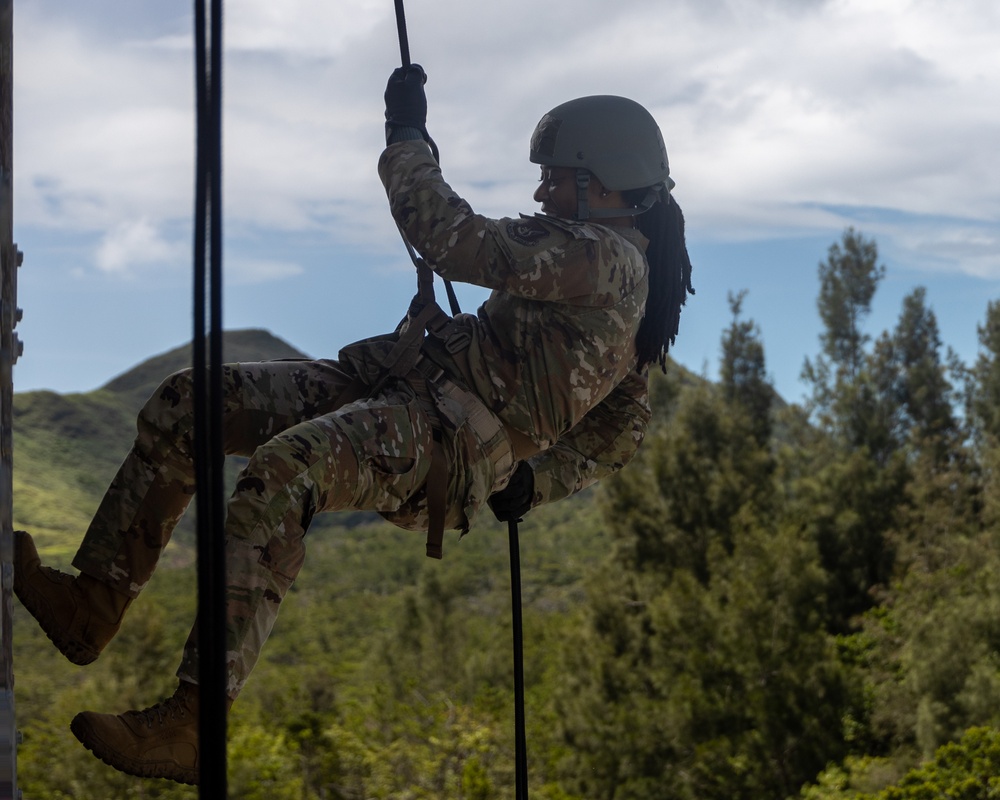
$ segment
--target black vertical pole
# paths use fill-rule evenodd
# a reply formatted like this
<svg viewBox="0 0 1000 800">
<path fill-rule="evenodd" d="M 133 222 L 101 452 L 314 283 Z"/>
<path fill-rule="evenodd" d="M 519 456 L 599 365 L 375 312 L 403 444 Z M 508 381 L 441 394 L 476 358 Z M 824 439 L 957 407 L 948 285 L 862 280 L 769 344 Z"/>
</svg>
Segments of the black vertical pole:
<svg viewBox="0 0 1000 800">
<path fill-rule="evenodd" d="M 22 259 L 13 237 L 13 0 L 0 0 L 0 800 L 16 800 L 20 793 L 17 787 L 17 746 L 19 738 L 15 715 L 13 653 L 13 512 L 12 508 L 13 434 L 13 366 L 20 353 L 20 341 L 14 330 L 20 317 L 16 302 L 17 271 Z"/>
<path fill-rule="evenodd" d="M 226 747 L 227 743 L 225 633 L 225 563 L 222 422 L 222 1 L 210 0 L 210 24 L 206 24 L 206 0 L 195 0 L 196 115 L 197 139 L 195 194 L 194 271 L 194 337 L 192 358 L 194 371 L 198 553 L 198 640 L 200 700 L 199 731 L 199 795 L 203 798 L 226 798 Z M 210 327 L 206 337 L 205 306 L 209 305 Z"/>
</svg>

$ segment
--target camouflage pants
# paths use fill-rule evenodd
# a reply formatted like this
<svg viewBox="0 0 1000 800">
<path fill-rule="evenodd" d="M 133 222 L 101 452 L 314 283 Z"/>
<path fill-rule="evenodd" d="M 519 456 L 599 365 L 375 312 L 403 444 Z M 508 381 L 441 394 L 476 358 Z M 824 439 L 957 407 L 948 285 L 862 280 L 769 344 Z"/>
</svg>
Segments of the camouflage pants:
<svg viewBox="0 0 1000 800">
<path fill-rule="evenodd" d="M 425 483 L 432 440 L 432 412 L 407 383 L 394 383 L 375 397 L 343 405 L 339 398 L 354 375 L 337 361 L 278 361 L 226 365 L 224 372 L 223 434 L 225 453 L 249 457 L 228 504 L 226 525 L 228 693 L 234 698 L 242 688 L 276 619 L 279 604 L 302 566 L 305 554 L 304 535 L 315 512 L 351 508 L 392 512 Z M 193 385 L 190 371 L 181 371 L 165 380 L 139 413 L 137 439 L 107 491 L 74 559 L 75 567 L 133 597 L 147 584 L 176 524 L 194 494 L 193 435 Z M 196 636 L 192 630 L 178 674 L 182 679 L 198 683 Z"/>
</svg>

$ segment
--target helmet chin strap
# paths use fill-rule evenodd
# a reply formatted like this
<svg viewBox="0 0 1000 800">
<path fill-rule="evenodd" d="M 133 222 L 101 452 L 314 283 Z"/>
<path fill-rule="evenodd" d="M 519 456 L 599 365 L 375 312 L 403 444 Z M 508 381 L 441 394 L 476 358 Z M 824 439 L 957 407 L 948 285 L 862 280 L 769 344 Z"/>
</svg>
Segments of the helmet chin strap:
<svg viewBox="0 0 1000 800">
<path fill-rule="evenodd" d="M 590 172 L 585 169 L 576 169 L 576 175 L 577 197 L 577 214 L 576 218 L 581 221 L 588 219 L 596 215 L 589 209 L 589 200 L 588 193 L 590 178 Z"/>
<path fill-rule="evenodd" d="M 675 184 L 673 180 L 669 177 L 662 183 L 649 187 L 643 199 L 638 206 L 626 208 L 608 208 L 590 209 L 588 193 L 591 172 L 585 169 L 577 169 L 576 174 L 577 196 L 577 220 L 618 218 L 625 217 L 634 217 L 646 212 L 658 201 L 668 202 L 670 193 Z"/>
</svg>

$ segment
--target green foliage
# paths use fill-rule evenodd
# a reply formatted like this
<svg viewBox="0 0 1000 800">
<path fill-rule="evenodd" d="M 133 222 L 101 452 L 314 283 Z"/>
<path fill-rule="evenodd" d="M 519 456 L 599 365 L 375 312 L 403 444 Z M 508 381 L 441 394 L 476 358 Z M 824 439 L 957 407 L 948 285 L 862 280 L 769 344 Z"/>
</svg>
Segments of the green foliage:
<svg viewBox="0 0 1000 800">
<path fill-rule="evenodd" d="M 746 295 L 745 291 L 735 295 L 730 294 L 728 299 L 733 316 L 732 324 L 723 336 L 720 374 L 722 390 L 726 401 L 743 409 L 749 417 L 754 437 L 758 445 L 764 446 L 769 442 L 772 431 L 772 409 L 775 393 L 766 376 L 765 356 L 759 328 L 751 321 L 741 319 L 742 303 Z"/>
<path fill-rule="evenodd" d="M 985 322 L 977 328 L 980 347 L 980 353 L 972 369 L 970 384 L 967 389 L 967 404 L 968 412 L 981 439 L 994 444 L 1000 441 L 1000 301 L 992 301 L 988 303 Z"/>
<path fill-rule="evenodd" d="M 905 297 L 897 326 L 873 336 L 863 326 L 883 273 L 874 242 L 849 229 L 819 268 L 820 351 L 803 369 L 812 391 L 807 407 L 784 404 L 769 384 L 759 327 L 742 316 L 744 293 L 729 295 L 733 321 L 722 334 L 718 385 L 671 364 L 649 381 L 653 421 L 640 454 L 621 474 L 562 503 L 532 510 L 521 529 L 531 795 L 544 800 L 732 800 L 884 800 L 998 797 L 1000 706 L 1000 420 L 1000 303 L 991 303 L 980 331 L 982 355 L 970 369 L 943 355 L 936 320 L 922 288 Z M 229 724 L 231 796 L 279 798 L 439 798 L 513 800 L 512 672 L 507 538 L 504 527 L 485 514 L 468 537 L 449 536 L 442 563 L 423 558 L 422 538 L 361 513 L 317 516 L 309 535 L 309 558 Z M 194 798 L 193 788 L 125 777 L 91 757 L 68 732 L 76 711 L 145 707 L 173 691 L 173 669 L 195 614 L 193 532 L 185 519 L 118 636 L 98 662 L 81 670 L 63 661 L 18 605 L 15 643 L 21 784 L 26 797 Z M 185 365 L 187 350 L 179 349 L 137 367 L 96 392 L 65 397 L 41 391 L 15 396 L 15 524 L 36 533 L 45 561 L 65 567 L 134 431 L 134 411 L 165 373 Z M 226 340 L 232 358 L 295 357 L 295 351 L 262 332 L 240 332 Z M 958 413 L 957 375 L 966 414 Z"/>
<path fill-rule="evenodd" d="M 974 728 L 967 731 L 960 741 L 945 745 L 939 749 L 932 761 L 910 772 L 897 784 L 874 794 L 859 795 L 857 800 L 937 800 L 942 797 L 951 800 L 992 800 L 1000 796 L 1000 731 L 988 728 Z"/>
<path fill-rule="evenodd" d="M 858 373 L 863 359 L 863 348 L 869 337 L 862 331 L 862 323 L 870 311 L 871 303 L 878 285 L 885 275 L 885 267 L 877 264 L 878 257 L 877 244 L 850 228 L 844 234 L 841 242 L 830 245 L 827 261 L 819 265 L 820 288 L 817 305 L 824 328 L 821 338 L 824 354 L 839 372 L 838 377 L 854 378 Z"/>
<path fill-rule="evenodd" d="M 871 642 L 870 667 L 878 681 L 872 681 L 872 727 L 891 749 L 910 748 L 925 757 L 972 725 L 1000 725 L 1000 629 L 997 616 L 1000 611 L 1000 563 L 995 536 L 978 536 L 967 541 L 955 539 L 947 562 L 932 570 L 912 569 L 897 586 L 895 602 L 865 619 L 865 631 Z"/>
<path fill-rule="evenodd" d="M 745 505 L 759 511 L 771 501 L 773 462 L 770 452 L 758 444 L 754 436 L 755 421 L 748 414 L 727 413 L 727 405 L 716 390 L 699 384 L 681 394 L 671 424 L 656 431 L 647 441 L 642 459 L 628 472 L 629 479 L 609 484 L 609 506 L 605 512 L 616 539 L 616 553 L 621 567 L 638 571 L 667 571 L 687 567 L 702 581 L 707 580 L 708 549 L 712 543 L 731 551 L 733 519 Z M 651 474 L 642 475 L 641 464 L 649 463 Z"/>
<path fill-rule="evenodd" d="M 590 583 L 588 618 L 564 653 L 566 682 L 558 697 L 568 754 L 563 765 L 567 785 L 579 795 L 622 798 L 758 798 L 787 796 L 831 759 L 846 753 L 840 720 L 852 689 L 825 628 L 825 578 L 812 543 L 787 526 L 773 527 L 779 496 L 769 439 L 756 436 L 769 409 L 754 326 L 738 322 L 738 302 L 733 302 L 735 322 L 723 341 L 729 358 L 721 393 L 703 385 L 680 392 L 670 425 L 659 430 L 629 472 L 608 483 L 606 511 L 615 546 L 605 566 Z"/>
<path fill-rule="evenodd" d="M 803 787 L 800 796 L 803 800 L 859 800 L 865 792 L 877 791 L 899 780 L 906 771 L 898 762 L 889 759 L 869 756 L 848 756 L 843 762 L 829 766 L 817 776 L 815 782 Z"/>
<path fill-rule="evenodd" d="M 953 411 L 956 394 L 948 379 L 935 317 L 926 304 L 926 292 L 920 287 L 905 298 L 899 322 L 892 334 L 884 332 L 870 349 L 871 338 L 861 328 L 885 268 L 878 265 L 876 244 L 850 229 L 819 269 L 821 287 L 818 305 L 825 328 L 820 337 L 824 353 L 813 363 L 807 361 L 803 375 L 812 385 L 811 411 L 823 438 L 799 426 L 794 431 L 807 437 L 785 454 L 798 463 L 784 468 L 790 474 L 800 474 L 794 511 L 817 543 L 824 568 L 831 574 L 830 612 L 833 628 L 842 632 L 856 625 L 856 617 L 872 605 L 873 593 L 890 583 L 900 547 L 912 541 L 922 507 L 918 504 L 931 484 L 959 486 L 965 503 L 973 503 L 978 492 L 967 452 L 962 447 L 966 436 Z"/>
<path fill-rule="evenodd" d="M 844 234 L 841 243 L 830 246 L 827 261 L 819 265 L 820 290 L 817 305 L 824 327 L 820 337 L 823 353 L 813 361 L 807 359 L 802 375 L 813 387 L 811 407 L 821 426 L 849 447 L 867 446 L 877 453 L 875 438 L 883 411 L 878 405 L 888 400 L 879 391 L 881 384 L 867 367 L 869 358 L 866 346 L 871 338 L 863 329 L 863 322 L 869 314 L 872 300 L 885 271 L 878 263 L 877 245 L 849 228 Z"/>
<path fill-rule="evenodd" d="M 941 343 L 935 316 L 926 305 L 926 292 L 921 286 L 904 299 L 904 307 L 892 340 L 898 375 L 896 396 L 904 409 L 908 431 L 919 443 L 934 442 L 938 445 L 938 457 L 943 458 L 947 453 L 951 438 L 956 432 L 956 421 L 953 411 L 952 388 L 946 376 L 940 355 Z"/>
</svg>

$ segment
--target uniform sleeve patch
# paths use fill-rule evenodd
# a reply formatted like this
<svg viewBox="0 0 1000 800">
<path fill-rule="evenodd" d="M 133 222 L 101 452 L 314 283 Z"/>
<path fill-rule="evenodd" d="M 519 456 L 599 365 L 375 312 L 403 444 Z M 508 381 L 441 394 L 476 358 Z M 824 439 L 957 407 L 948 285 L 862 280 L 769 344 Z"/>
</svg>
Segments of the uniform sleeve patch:
<svg viewBox="0 0 1000 800">
<path fill-rule="evenodd" d="M 525 246 L 533 246 L 550 235 L 550 231 L 539 221 L 532 219 L 509 220 L 506 227 L 507 236 L 513 241 Z"/>
</svg>

